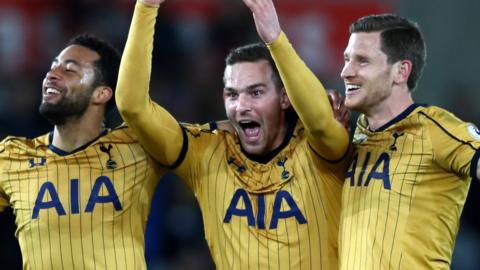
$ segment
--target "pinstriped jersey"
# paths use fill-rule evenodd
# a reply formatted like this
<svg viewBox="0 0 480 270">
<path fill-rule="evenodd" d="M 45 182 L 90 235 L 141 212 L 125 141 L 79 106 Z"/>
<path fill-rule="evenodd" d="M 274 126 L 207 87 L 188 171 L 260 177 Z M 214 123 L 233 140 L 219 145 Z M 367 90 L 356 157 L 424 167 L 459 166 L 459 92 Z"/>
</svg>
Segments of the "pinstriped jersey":
<svg viewBox="0 0 480 270">
<path fill-rule="evenodd" d="M 340 211 L 340 198 L 344 172 L 346 168 L 345 162 L 330 163 L 322 159 L 314 153 L 307 143 L 304 128 L 300 122 L 288 137 L 287 145 L 267 163 L 254 162 L 242 152 L 238 137 L 231 133 L 217 130 L 213 131 L 193 126 L 187 127 L 188 149 L 182 163 L 175 171 L 193 191 L 198 201 L 202 212 L 206 238 L 217 269 L 336 269 L 338 265 L 337 239 Z"/>
<path fill-rule="evenodd" d="M 269 47 L 284 83 L 286 91 L 300 120 L 296 125 L 289 121 L 288 134 L 282 144 L 275 150 L 261 157 L 244 154 L 236 134 L 197 126 L 180 127 L 175 119 L 163 108 L 151 100 L 148 93 L 152 58 L 154 25 L 158 9 L 137 2 L 119 73 L 116 95 L 116 102 L 123 119 L 130 125 L 143 145 L 160 163 L 170 165 L 194 192 L 201 208 L 205 235 L 217 269 L 338 269 L 338 228 L 339 224 L 341 191 L 346 163 L 344 159 L 335 163 L 328 162 L 315 153 L 336 159 L 348 151 L 348 133 L 334 118 L 324 88 L 295 52 L 283 32 Z M 278 113 L 277 117 L 283 117 L 278 109 L 273 109 L 264 117 L 272 117 L 272 113 Z M 183 141 L 178 139 L 183 134 Z"/>
<path fill-rule="evenodd" d="M 34 139 L 8 137 L 0 145 L 0 209 L 11 206 L 15 214 L 17 228 L 16 233 L 22 253 L 24 269 L 146 269 L 144 254 L 144 233 L 151 200 L 156 185 L 160 176 L 161 170 L 139 144 L 128 128 L 121 128 L 107 132 L 89 144 L 71 153 L 66 153 L 51 145 L 53 133 L 47 134 Z"/>
<path fill-rule="evenodd" d="M 414 104 L 400 115 L 376 131 L 370 131 L 364 116 L 359 117 L 353 143 L 356 151 L 350 167 L 347 171 L 342 196 L 342 212 L 340 230 L 340 253 L 341 269 L 449 269 L 460 217 L 472 178 L 476 178 L 476 171 L 480 142 L 480 133 L 476 127 L 471 124 L 463 122 L 450 113 L 438 107 L 426 107 Z"/>
</svg>

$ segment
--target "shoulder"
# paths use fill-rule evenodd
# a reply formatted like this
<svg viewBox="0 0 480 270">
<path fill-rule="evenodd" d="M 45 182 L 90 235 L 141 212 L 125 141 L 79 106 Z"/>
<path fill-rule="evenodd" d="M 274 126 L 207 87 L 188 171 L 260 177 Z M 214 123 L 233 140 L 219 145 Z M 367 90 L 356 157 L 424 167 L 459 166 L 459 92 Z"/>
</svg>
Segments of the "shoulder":
<svg viewBox="0 0 480 270">
<path fill-rule="evenodd" d="M 6 138 L 0 142 L 0 171 L 6 168 L 7 164 L 13 164 L 10 162 L 22 162 L 29 159 L 45 156 L 45 154 L 48 148 L 49 134 L 46 134 L 39 137 L 33 138 L 20 137 L 14 136 L 10 136 Z"/>
<path fill-rule="evenodd" d="M 451 129 L 456 128 L 460 125 L 466 123 L 451 112 L 447 110 L 437 106 L 427 106 L 419 109 L 418 113 L 423 116 L 425 121 L 429 126 L 433 126 L 442 127 L 447 129 Z"/>
<path fill-rule="evenodd" d="M 459 118 L 451 112 L 442 108 L 435 106 L 429 106 L 419 112 L 425 119 L 425 124 L 428 128 L 431 133 L 437 135 L 443 134 L 447 135 L 451 138 L 461 141 L 472 141 L 470 140 L 479 141 L 480 139 L 480 132 L 478 128 L 472 123 L 466 122 Z"/>
<path fill-rule="evenodd" d="M 419 113 L 423 114 L 432 118 L 441 120 L 443 118 L 454 118 L 458 119 L 453 113 L 443 108 L 436 106 L 421 106 L 419 112 Z"/>
<path fill-rule="evenodd" d="M 35 151 L 40 148 L 45 146 L 46 148 L 48 145 L 48 140 L 49 134 L 45 134 L 35 138 L 31 138 L 15 136 L 9 136 L 4 139 L 0 142 L 0 155 L 3 156 L 13 152 L 20 154 L 23 153 L 27 153 L 31 151 Z"/>
<path fill-rule="evenodd" d="M 198 137 L 205 134 L 211 134 L 216 135 L 229 133 L 233 134 L 235 132 L 233 127 L 228 120 L 223 120 L 225 121 L 217 121 L 201 124 L 197 124 L 181 123 L 181 126 L 185 131 L 186 132 L 194 137 Z"/>
<path fill-rule="evenodd" d="M 137 143 L 138 141 L 137 137 L 132 129 L 130 128 L 125 124 L 121 124 L 121 125 L 116 127 L 109 130 L 108 131 L 99 141 L 113 143 Z"/>
</svg>

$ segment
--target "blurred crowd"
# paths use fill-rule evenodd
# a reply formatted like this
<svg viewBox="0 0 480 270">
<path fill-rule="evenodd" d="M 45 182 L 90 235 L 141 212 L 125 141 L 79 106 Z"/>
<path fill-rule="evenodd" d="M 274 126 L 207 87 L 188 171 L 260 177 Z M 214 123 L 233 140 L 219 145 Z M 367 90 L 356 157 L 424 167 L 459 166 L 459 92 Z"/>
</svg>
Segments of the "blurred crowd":
<svg viewBox="0 0 480 270">
<path fill-rule="evenodd" d="M 37 113 L 41 95 L 41 83 L 53 60 L 69 39 L 79 33 L 90 32 L 109 41 L 121 51 L 125 43 L 135 0 L 0 0 L 0 138 L 10 135 L 33 137 L 48 132 L 52 127 Z M 188 122 L 204 122 L 225 117 L 221 95 L 224 63 L 223 59 L 230 48 L 258 40 L 250 13 L 241 0 L 166 0 L 165 6 L 161 8 L 156 27 L 151 96 L 170 111 L 178 120 Z M 371 13 L 394 12 L 401 10 L 400 0 L 381 1 L 367 0 L 278 0 L 276 3 L 284 30 L 301 55 L 328 88 L 344 90 L 339 75 L 343 62 L 343 50 L 348 38 L 347 25 L 357 17 Z M 174 175 L 166 175 L 160 184 L 153 202 L 147 230 L 146 240 L 149 269 L 214 269 L 203 235 L 201 215 L 193 196 Z M 457 242 L 454 269 L 480 269 L 480 262 L 476 252 L 479 246 L 480 224 L 475 215 L 475 206 L 480 203 L 480 183 L 473 183 L 462 220 L 462 228 Z M 0 241 L 2 248 L 0 260 L 9 269 L 21 269 L 21 259 L 14 234 L 14 218 L 10 210 L 0 215 Z M 480 124 L 480 118 L 464 102 L 474 107 L 475 98 L 470 102 L 449 95 L 444 96 L 445 104 L 440 104 L 468 121 Z M 122 120 L 113 112 L 109 117 L 109 126 L 118 125 Z M 422 93 L 423 97 L 439 94 L 429 88 L 430 93 Z M 455 87 L 447 85 L 449 92 Z M 421 82 L 419 88 L 425 85 Z"/>
</svg>

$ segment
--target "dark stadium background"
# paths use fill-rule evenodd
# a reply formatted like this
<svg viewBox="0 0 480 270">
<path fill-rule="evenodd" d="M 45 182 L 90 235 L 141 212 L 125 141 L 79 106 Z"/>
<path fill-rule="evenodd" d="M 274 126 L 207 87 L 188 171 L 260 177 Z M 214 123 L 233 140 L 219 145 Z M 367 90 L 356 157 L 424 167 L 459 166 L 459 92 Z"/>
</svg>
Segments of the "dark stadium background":
<svg viewBox="0 0 480 270">
<path fill-rule="evenodd" d="M 480 9 L 480 2 L 476 0 L 448 1 L 386 0 L 276 0 L 282 25 L 300 54 L 328 88 L 344 89 L 339 76 L 343 59 L 342 53 L 348 39 L 347 26 L 356 17 L 375 12 L 397 12 L 420 23 L 426 39 L 428 50 L 427 66 L 415 96 L 417 102 L 439 105 L 451 111 L 464 120 L 480 125 L 480 111 L 477 106 L 480 78 L 478 74 L 480 39 L 478 29 L 477 13 Z M 41 93 L 41 82 L 53 59 L 72 35 L 84 32 L 91 32 L 110 41 L 121 50 L 125 42 L 135 0 L 0 0 L 0 138 L 10 135 L 33 137 L 48 132 L 52 127 L 37 114 Z M 151 85 L 151 96 L 172 112 L 181 122 L 203 122 L 225 118 L 221 96 L 223 67 L 223 60 L 228 48 L 257 40 L 251 16 L 241 0 L 167 0 L 157 22 L 153 77 Z M 191 193 L 182 182 L 170 175 L 161 181 L 152 205 L 146 237 L 148 269 L 213 269 L 213 265 L 203 235 L 201 215 Z M 480 269 L 480 222 L 476 215 L 480 199 L 480 184 L 474 181 L 465 207 L 454 256 L 453 269 Z M 17 242 L 14 236 L 15 225 L 11 209 L 0 215 L 0 261 L 3 269 L 21 269 L 21 258 Z M 118 124 L 120 120 L 114 113 L 109 121 L 113 125 Z"/>
</svg>

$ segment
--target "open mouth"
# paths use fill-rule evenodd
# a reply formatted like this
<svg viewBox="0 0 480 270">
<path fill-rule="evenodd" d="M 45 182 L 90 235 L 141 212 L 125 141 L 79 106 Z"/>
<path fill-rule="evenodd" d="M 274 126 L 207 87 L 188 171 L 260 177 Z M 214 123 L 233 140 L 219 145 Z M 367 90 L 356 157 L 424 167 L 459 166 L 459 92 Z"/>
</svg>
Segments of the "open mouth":
<svg viewBox="0 0 480 270">
<path fill-rule="evenodd" d="M 56 89 L 52 88 L 47 88 L 45 91 L 45 95 L 49 96 L 54 95 L 59 95 L 60 93 L 60 91 Z"/>
<path fill-rule="evenodd" d="M 46 101 L 53 99 L 61 95 L 61 91 L 57 89 L 50 87 L 48 87 L 44 89 L 43 94 L 43 100 Z"/>
<path fill-rule="evenodd" d="M 355 84 L 346 84 L 346 91 L 347 93 L 356 91 L 360 89 L 361 85 Z"/>
<path fill-rule="evenodd" d="M 258 122 L 247 120 L 242 120 L 244 121 L 239 121 L 239 124 L 242 129 L 244 133 L 247 138 L 254 139 L 258 137 L 260 133 L 261 129 L 260 130 L 260 125 Z"/>
</svg>

